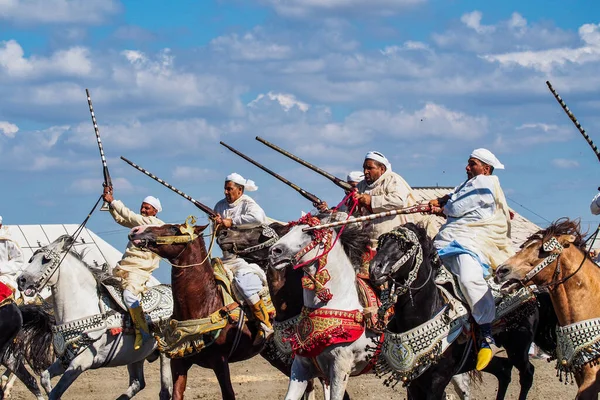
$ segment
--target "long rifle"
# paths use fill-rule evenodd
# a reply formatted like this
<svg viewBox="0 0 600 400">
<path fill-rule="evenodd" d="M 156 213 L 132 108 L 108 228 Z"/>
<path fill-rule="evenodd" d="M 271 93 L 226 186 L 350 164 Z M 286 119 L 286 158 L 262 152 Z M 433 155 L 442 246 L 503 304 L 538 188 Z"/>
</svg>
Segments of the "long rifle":
<svg viewBox="0 0 600 400">
<path fill-rule="evenodd" d="M 87 100 L 94 128 L 98 146 L 100 154 L 103 167 L 103 174 L 104 178 L 103 187 L 112 187 L 112 181 L 109 172 L 103 148 L 99 130 L 95 115 L 89 90 L 86 89 Z M 109 211 L 109 205 L 105 200 L 100 209 L 102 211 Z"/>
<path fill-rule="evenodd" d="M 340 226 L 355 223 L 372 220 L 385 217 L 403 214 L 424 213 L 430 213 L 432 209 L 430 205 L 426 204 L 423 204 L 405 208 L 383 212 L 360 217 L 351 217 L 346 220 L 340 221 L 319 225 L 303 228 L 304 232 L 313 230 L 322 229 Z"/>
<path fill-rule="evenodd" d="M 136 169 L 140 171 L 151 178 L 165 186 L 173 191 L 191 202 L 197 207 L 211 217 L 216 217 L 217 213 L 209 207 L 194 199 L 180 190 L 171 185 L 143 168 L 122 156 L 120 158 L 127 163 Z"/>
<path fill-rule="evenodd" d="M 220 144 L 227 148 L 234 153 L 248 161 L 269 174 L 273 176 L 294 189 L 301 194 L 301 195 L 314 204 L 319 204 L 323 201 L 315 195 L 306 191 L 288 180 L 280 175 L 265 167 L 251 158 L 240 152 L 228 145 L 221 141 Z"/>
<path fill-rule="evenodd" d="M 308 162 L 277 146 L 257 136 L 256 140 L 299 163 L 316 172 L 320 174 L 330 180 L 338 186 L 343 189 L 349 191 L 353 190 L 353 187 L 345 181 Z"/>
<path fill-rule="evenodd" d="M 547 86 L 554 96 L 557 101 L 561 106 L 578 129 L 592 149 L 596 155 L 600 162 L 600 152 L 589 136 L 578 121 L 574 115 L 560 96 L 553 87 L 549 81 L 546 81 Z"/>
</svg>

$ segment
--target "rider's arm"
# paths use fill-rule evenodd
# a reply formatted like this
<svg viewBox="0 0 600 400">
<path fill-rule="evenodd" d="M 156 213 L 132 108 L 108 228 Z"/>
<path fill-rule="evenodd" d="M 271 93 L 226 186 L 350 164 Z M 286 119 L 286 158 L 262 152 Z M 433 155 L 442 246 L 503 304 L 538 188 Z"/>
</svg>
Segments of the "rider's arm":
<svg viewBox="0 0 600 400">
<path fill-rule="evenodd" d="M 128 208 L 119 200 L 113 200 L 110 204 L 110 212 L 116 222 L 125 227 L 132 228 L 143 225 L 161 225 L 164 223 L 156 217 L 145 217 L 132 211 Z"/>
</svg>

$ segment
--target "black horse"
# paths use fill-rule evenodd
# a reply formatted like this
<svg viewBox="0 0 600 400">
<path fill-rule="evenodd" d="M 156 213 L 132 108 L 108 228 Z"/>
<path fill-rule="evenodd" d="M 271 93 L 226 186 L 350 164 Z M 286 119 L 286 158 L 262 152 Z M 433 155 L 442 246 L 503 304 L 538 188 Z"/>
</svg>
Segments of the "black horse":
<svg viewBox="0 0 600 400">
<path fill-rule="evenodd" d="M 0 363 L 16 375 L 37 398 L 44 398 L 35 378 L 29 372 L 24 365 L 25 361 L 33 368 L 34 372 L 39 373 L 53 362 L 53 349 L 51 345 L 52 335 L 50 327 L 53 322 L 53 317 L 37 305 L 26 305 L 18 307 L 16 303 L 11 301 L 0 306 Z M 0 400 L 4 395 L 3 390 L 0 386 Z"/>
<path fill-rule="evenodd" d="M 380 237 L 378 251 L 371 264 L 370 271 L 371 281 L 376 284 L 382 284 L 390 280 L 400 283 L 408 282 L 410 271 L 417 270 L 417 274 L 406 293 L 399 295 L 395 305 L 395 315 L 400 317 L 393 318 L 388 325 L 389 330 L 396 333 L 406 332 L 428 321 L 440 311 L 446 302 L 434 281 L 442 265 L 432 241 L 422 227 L 410 223 L 395 229 L 400 230 L 405 229 L 415 234 L 418 239 L 417 245 L 403 235 L 385 234 Z M 510 380 L 512 366 L 519 370 L 521 387 L 519 399 L 525 399 L 533 383 L 534 367 L 530 362 L 528 352 L 535 336 L 540 338 L 540 347 L 545 351 L 549 351 L 556 347 L 549 332 L 554 330 L 557 321 L 551 305 L 543 297 L 532 313 L 522 318 L 494 337 L 498 345 L 503 346 L 507 353 L 508 359 L 495 357 L 484 371 L 493 374 L 498 378 L 499 386 L 496 399 L 504 399 Z M 476 363 L 476 350 L 471 338 L 464 340 L 457 340 L 442 354 L 439 360 L 408 385 L 409 399 L 444 399 L 444 391 L 453 375 L 474 370 Z M 410 257 L 400 265 L 394 265 L 416 245 L 421 247 L 423 259 L 420 265 L 416 265 L 416 255 Z M 545 317 L 542 327 L 538 327 L 540 320 L 540 309 Z"/>
</svg>

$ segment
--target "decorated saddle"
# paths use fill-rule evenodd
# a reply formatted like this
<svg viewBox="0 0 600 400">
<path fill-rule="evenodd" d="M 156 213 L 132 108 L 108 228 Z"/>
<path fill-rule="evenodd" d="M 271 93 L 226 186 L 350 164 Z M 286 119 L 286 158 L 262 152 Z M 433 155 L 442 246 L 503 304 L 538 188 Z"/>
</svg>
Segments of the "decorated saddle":
<svg viewBox="0 0 600 400">
<path fill-rule="evenodd" d="M 142 295 L 140 303 L 147 319 L 151 324 L 156 324 L 163 320 L 168 318 L 172 315 L 173 309 L 173 298 L 171 285 L 161 284 L 147 289 Z M 102 283 L 102 287 L 122 312 L 127 312 L 127 308 L 123 300 L 123 291 L 115 278 L 112 277 Z"/>
<path fill-rule="evenodd" d="M 9 302 L 13 301 L 13 292 L 11 288 L 5 284 L 1 282 L 0 283 L 0 306 L 2 306 L 8 303 Z"/>
<path fill-rule="evenodd" d="M 400 381 L 405 386 L 418 377 L 439 360 L 447 348 L 465 332 L 471 331 L 470 315 L 467 303 L 459 287 L 456 277 L 443 266 L 436 277 L 435 282 L 447 302 L 442 309 L 429 321 L 406 332 L 398 333 L 392 332 L 386 329 L 383 342 L 378 344 L 376 351 L 381 352 L 374 370 L 381 377 L 385 377 L 384 384 L 389 385 Z M 497 288 L 491 286 L 496 305 L 496 317 L 493 325 L 496 332 L 502 329 L 509 329 L 511 325 L 534 311 L 537 302 L 534 293 L 528 288 L 523 288 L 512 294 L 504 295 Z"/>
</svg>

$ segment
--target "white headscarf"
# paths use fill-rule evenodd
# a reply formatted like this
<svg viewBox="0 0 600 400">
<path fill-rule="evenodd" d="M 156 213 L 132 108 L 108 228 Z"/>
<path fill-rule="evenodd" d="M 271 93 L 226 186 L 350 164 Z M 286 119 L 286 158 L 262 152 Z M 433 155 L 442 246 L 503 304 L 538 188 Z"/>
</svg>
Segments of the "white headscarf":
<svg viewBox="0 0 600 400">
<path fill-rule="evenodd" d="M 504 165 L 500 162 L 492 152 L 484 148 L 478 148 L 471 153 L 470 157 L 475 158 L 491 166 L 495 169 L 505 169 Z"/>
<path fill-rule="evenodd" d="M 347 178 L 346 180 L 349 182 L 359 182 L 363 180 L 364 180 L 364 176 L 363 172 L 359 171 L 350 171 L 352 172 L 348 173 Z"/>
<path fill-rule="evenodd" d="M 233 182 L 239 185 L 243 186 L 245 191 L 254 191 L 258 190 L 258 188 L 255 183 L 255 182 L 251 180 L 247 180 L 240 175 L 234 172 L 226 177 L 226 182 L 229 181 Z"/>
<path fill-rule="evenodd" d="M 390 162 L 389 161 L 382 153 L 375 151 L 371 151 L 366 154 L 365 159 L 365 160 L 369 159 L 372 160 L 377 161 L 385 165 L 387 171 L 391 171 L 392 167 Z"/>
<path fill-rule="evenodd" d="M 3 220 L 1 215 L 0 217 L 0 225 L 1 225 Z"/>
<path fill-rule="evenodd" d="M 144 198 L 143 202 L 149 204 L 154 207 L 157 211 L 157 212 L 161 212 L 162 210 L 162 208 L 160 200 L 157 198 L 152 196 L 148 196 Z"/>
</svg>

